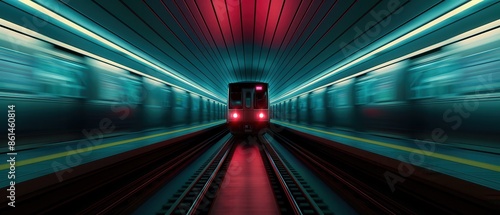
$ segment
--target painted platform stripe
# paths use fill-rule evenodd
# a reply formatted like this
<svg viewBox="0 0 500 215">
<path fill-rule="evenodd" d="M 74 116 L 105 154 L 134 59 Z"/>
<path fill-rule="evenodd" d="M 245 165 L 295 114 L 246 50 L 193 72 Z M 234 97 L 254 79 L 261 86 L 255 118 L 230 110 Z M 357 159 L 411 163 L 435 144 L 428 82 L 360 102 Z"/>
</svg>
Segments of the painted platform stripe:
<svg viewBox="0 0 500 215">
<path fill-rule="evenodd" d="M 458 163 L 489 170 L 497 172 L 500 172 L 500 166 L 491 164 L 462 158 L 444 154 L 433 152 L 428 151 L 424 151 L 419 149 L 391 144 L 378 141 L 361 138 L 327 131 L 301 126 L 275 120 L 279 124 L 286 125 L 293 128 L 294 127 L 308 130 L 326 134 L 339 137 L 353 140 L 381 146 L 399 150 L 408 152 L 413 153 L 417 153 L 422 155 L 427 156 Z"/>
<path fill-rule="evenodd" d="M 209 126 L 221 123 L 220 120 L 219 122 L 215 122 L 182 129 L 151 135 L 119 141 L 100 145 L 94 146 L 91 147 L 91 150 L 96 150 L 110 147 L 129 143 L 148 139 L 162 136 L 180 132 L 198 128 L 200 127 Z M 54 159 L 71 155 L 78 154 L 82 151 L 84 153 L 88 151 L 84 148 L 82 149 L 72 150 L 38 157 L 20 161 L 16 162 L 16 167 L 20 166 L 27 165 Z M 5 170 L 9 168 L 9 164 L 2 164 L 0 167 L 0 171 Z"/>
</svg>

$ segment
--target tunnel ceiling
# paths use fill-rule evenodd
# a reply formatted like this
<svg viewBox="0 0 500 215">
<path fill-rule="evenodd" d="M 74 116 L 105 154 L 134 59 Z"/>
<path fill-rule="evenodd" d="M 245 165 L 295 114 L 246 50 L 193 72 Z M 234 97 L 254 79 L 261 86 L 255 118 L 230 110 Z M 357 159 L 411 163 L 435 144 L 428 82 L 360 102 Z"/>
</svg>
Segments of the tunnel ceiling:
<svg viewBox="0 0 500 215">
<path fill-rule="evenodd" d="M 122 1 L 107 0 L 91 1 L 66 0 L 57 2 L 40 1 L 36 2 L 88 29 L 118 44 L 139 55 L 154 59 L 168 70 L 188 79 L 207 90 L 213 92 L 223 100 L 226 98 L 227 84 L 231 82 L 244 81 L 261 81 L 270 83 L 271 98 L 276 98 L 301 85 L 317 78 L 343 63 L 347 59 L 364 53 L 386 42 L 387 38 L 410 31 L 409 24 L 421 24 L 461 4 L 463 1 L 387 1 L 317 0 L 313 1 L 303 0 L 248 0 Z M 422 19 L 422 13 L 428 17 Z"/>
</svg>

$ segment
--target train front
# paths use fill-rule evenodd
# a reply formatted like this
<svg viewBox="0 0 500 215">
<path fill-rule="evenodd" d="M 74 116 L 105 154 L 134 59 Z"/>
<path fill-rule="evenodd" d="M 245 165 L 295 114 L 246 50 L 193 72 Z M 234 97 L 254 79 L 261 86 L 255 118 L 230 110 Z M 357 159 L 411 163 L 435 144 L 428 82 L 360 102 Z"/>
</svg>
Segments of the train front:
<svg viewBox="0 0 500 215">
<path fill-rule="evenodd" d="M 229 84 L 228 106 L 227 117 L 227 123 L 231 133 L 236 135 L 247 134 L 256 134 L 265 130 L 269 124 L 268 95 L 268 84 L 260 82 L 240 82 L 238 83 L 233 83 Z"/>
</svg>

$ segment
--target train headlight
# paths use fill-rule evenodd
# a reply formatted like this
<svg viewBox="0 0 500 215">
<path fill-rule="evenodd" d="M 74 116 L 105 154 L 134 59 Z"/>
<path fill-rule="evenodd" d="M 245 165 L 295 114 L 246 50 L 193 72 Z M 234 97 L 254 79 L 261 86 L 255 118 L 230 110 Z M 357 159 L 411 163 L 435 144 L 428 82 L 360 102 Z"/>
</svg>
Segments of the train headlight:
<svg viewBox="0 0 500 215">
<path fill-rule="evenodd" d="M 264 115 L 265 114 L 261 113 L 257 116 L 260 116 L 258 117 L 262 119 L 263 117 L 264 119 Z"/>
<path fill-rule="evenodd" d="M 237 117 L 238 119 L 238 114 L 237 113 L 233 113 L 232 117 L 236 119 Z"/>
</svg>

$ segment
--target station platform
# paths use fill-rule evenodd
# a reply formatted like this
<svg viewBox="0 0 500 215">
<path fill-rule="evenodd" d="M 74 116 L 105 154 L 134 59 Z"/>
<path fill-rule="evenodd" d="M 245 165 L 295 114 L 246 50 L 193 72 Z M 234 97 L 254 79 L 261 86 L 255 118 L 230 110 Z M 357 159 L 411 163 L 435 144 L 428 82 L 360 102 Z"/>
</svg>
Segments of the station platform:
<svg viewBox="0 0 500 215">
<path fill-rule="evenodd" d="M 61 143 L 49 144 L 34 148 L 17 151 L 15 167 L 15 177 L 16 184 L 63 170 L 60 174 L 71 174 L 72 168 L 87 163 L 143 147 L 160 142 L 169 140 L 220 125 L 225 123 L 225 120 L 221 120 L 199 125 L 193 125 L 142 131 L 124 134 L 116 136 L 104 137 L 97 135 L 90 136 L 89 138 Z M 10 158 L 4 148 L 1 157 L 3 161 L 0 165 L 0 174 L 4 175 L 8 175 L 10 164 L 6 161 Z M 8 186 L 8 180 L 1 180 L 0 187 L 4 187 Z M 60 181 L 64 179 L 64 175 L 58 175 Z"/>
<path fill-rule="evenodd" d="M 452 144 L 441 144 L 433 142 L 426 142 L 407 139 L 384 137 L 367 133 L 341 130 L 329 128 L 298 125 L 287 122 L 276 120 L 270 120 L 274 124 L 285 127 L 289 129 L 325 139 L 373 153 L 386 157 L 398 160 L 413 165 L 421 167 L 480 185 L 499 191 L 500 191 L 500 154 L 493 149 L 489 151 L 485 150 L 474 150 L 469 148 L 457 147 Z"/>
</svg>

